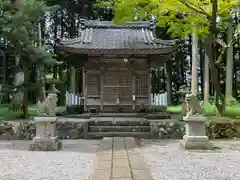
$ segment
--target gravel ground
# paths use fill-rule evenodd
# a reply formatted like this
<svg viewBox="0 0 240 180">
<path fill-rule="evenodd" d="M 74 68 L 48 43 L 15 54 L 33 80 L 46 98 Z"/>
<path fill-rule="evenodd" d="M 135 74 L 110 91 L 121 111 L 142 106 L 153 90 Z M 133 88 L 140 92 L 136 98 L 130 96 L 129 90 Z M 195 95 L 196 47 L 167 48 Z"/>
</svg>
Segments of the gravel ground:
<svg viewBox="0 0 240 180">
<path fill-rule="evenodd" d="M 146 164 L 148 164 L 153 177 L 156 180 L 240 180 L 240 141 L 218 141 L 214 144 L 216 144 L 223 149 L 212 151 L 185 151 L 181 149 L 180 150 L 179 141 L 156 141 L 146 140 L 143 147 L 137 150 L 144 156 Z"/>
<path fill-rule="evenodd" d="M 61 151 L 49 152 L 38 152 L 28 151 L 28 148 L 31 141 L 0 141 L 0 179 L 3 180 L 88 180 L 90 175 L 93 173 L 95 165 L 96 159 L 96 151 L 98 147 L 99 143 L 98 141 L 76 140 L 64 140 L 63 143 L 63 148 Z"/>
</svg>

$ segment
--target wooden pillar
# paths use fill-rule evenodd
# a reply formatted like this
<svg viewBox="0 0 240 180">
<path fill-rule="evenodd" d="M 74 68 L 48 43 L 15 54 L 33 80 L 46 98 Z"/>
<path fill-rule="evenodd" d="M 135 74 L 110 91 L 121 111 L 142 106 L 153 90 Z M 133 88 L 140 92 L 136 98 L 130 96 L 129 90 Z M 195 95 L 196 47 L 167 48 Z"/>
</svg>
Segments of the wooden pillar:
<svg viewBox="0 0 240 180">
<path fill-rule="evenodd" d="M 136 109 L 136 75 L 133 64 L 134 63 L 132 60 L 131 64 L 132 74 L 132 110 L 135 111 Z"/>
<path fill-rule="evenodd" d="M 103 111 L 103 107 L 104 101 L 103 96 L 104 98 L 104 67 L 103 62 L 101 57 L 100 62 L 100 74 L 101 72 L 100 77 L 100 110 Z"/>
<path fill-rule="evenodd" d="M 147 77 L 148 75 L 148 100 L 149 108 L 152 104 L 151 99 L 151 72 L 150 61 L 148 61 L 148 72 L 147 70 L 148 74 Z"/>
<path fill-rule="evenodd" d="M 87 111 L 87 107 L 88 93 L 87 84 L 88 76 L 87 78 L 88 73 L 87 75 L 87 70 L 85 66 L 83 68 L 83 88 L 84 102 L 84 111 Z"/>
<path fill-rule="evenodd" d="M 171 61 L 166 61 L 165 66 L 164 70 L 165 69 L 166 84 L 167 100 L 167 105 L 171 105 L 172 103 L 172 66 Z"/>
<path fill-rule="evenodd" d="M 76 70 L 74 66 L 71 66 L 70 69 L 71 78 L 70 76 L 71 80 L 70 81 L 71 85 L 70 83 L 70 88 L 72 93 L 75 93 L 76 89 Z"/>
</svg>

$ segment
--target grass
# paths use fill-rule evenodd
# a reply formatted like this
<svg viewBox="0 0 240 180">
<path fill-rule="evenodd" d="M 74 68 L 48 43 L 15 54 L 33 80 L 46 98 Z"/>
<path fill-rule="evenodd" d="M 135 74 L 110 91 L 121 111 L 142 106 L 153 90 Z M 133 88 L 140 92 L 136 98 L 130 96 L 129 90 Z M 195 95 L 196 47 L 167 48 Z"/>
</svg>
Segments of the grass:
<svg viewBox="0 0 240 180">
<path fill-rule="evenodd" d="M 0 120 L 7 120 L 22 119 L 21 117 L 23 116 L 23 112 L 21 111 L 15 112 L 11 110 L 9 110 L 9 106 L 11 105 L 7 104 L 0 104 Z M 30 117 L 33 116 L 37 115 L 37 106 L 35 105 L 29 105 L 28 109 L 29 111 L 29 115 Z M 62 107 L 58 107 L 56 111 L 59 112 L 63 111 L 66 108 Z"/>
<path fill-rule="evenodd" d="M 10 110 L 9 111 L 9 107 L 10 105 L 8 104 L 0 104 L 0 120 L 9 120 L 18 119 L 22 117 L 23 116 L 23 112 L 21 111 L 17 111 L 17 112 Z M 37 108 L 32 105 L 30 105 L 28 109 L 29 109 L 29 116 L 33 116 L 37 114 Z"/>
<path fill-rule="evenodd" d="M 240 104 L 236 104 L 238 105 L 234 105 L 226 107 L 226 112 L 224 113 L 224 117 L 226 117 L 234 119 L 240 119 Z M 210 117 L 212 117 L 216 115 L 216 110 L 215 106 L 211 104 L 206 104 L 208 105 L 204 106 L 204 115 Z M 170 106 L 167 108 L 169 112 L 180 114 L 182 109 L 181 105 L 177 105 L 179 106 Z"/>
</svg>

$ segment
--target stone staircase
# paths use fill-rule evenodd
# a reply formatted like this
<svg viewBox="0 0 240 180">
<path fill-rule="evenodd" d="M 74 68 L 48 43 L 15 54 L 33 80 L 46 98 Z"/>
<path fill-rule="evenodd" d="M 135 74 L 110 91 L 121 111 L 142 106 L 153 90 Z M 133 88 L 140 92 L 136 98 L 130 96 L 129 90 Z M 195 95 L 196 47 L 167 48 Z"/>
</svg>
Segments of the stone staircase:
<svg viewBox="0 0 240 180">
<path fill-rule="evenodd" d="M 110 118 L 104 117 L 106 118 L 96 119 L 91 119 L 88 123 L 88 137 L 117 137 L 115 136 L 122 137 L 142 137 L 146 138 L 149 137 L 150 133 L 150 125 L 149 121 L 148 121 L 143 118 Z"/>
</svg>

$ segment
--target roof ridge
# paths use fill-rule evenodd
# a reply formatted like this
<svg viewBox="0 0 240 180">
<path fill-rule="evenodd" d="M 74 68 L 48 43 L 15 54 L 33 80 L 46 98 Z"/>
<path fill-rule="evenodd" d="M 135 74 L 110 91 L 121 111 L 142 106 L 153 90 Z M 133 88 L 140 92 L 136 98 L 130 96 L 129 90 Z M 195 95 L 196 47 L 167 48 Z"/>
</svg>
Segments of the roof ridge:
<svg viewBox="0 0 240 180">
<path fill-rule="evenodd" d="M 176 40 L 165 40 L 158 38 L 154 37 L 153 41 L 158 44 L 169 45 L 175 45 L 176 44 Z"/>
<path fill-rule="evenodd" d="M 115 24 L 114 21 L 107 21 L 95 20 L 91 20 L 81 19 L 82 28 L 84 29 L 87 28 L 105 28 L 122 29 L 128 28 L 133 29 L 142 29 L 140 28 L 154 29 L 155 27 L 155 22 L 154 20 L 146 21 L 129 21 L 125 22 L 122 24 Z"/>
</svg>

